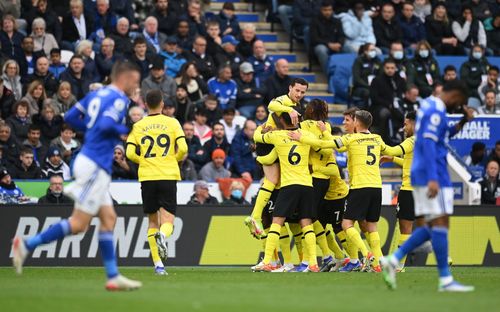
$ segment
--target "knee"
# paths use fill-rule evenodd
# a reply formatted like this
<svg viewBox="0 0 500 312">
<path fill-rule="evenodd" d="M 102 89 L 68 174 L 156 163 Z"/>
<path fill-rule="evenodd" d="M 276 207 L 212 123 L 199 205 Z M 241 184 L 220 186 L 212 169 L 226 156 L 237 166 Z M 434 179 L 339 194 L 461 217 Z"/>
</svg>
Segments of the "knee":
<svg viewBox="0 0 500 312">
<path fill-rule="evenodd" d="M 113 211 L 114 212 L 109 212 L 109 213 L 105 215 L 100 218 L 101 223 L 100 227 L 101 231 L 112 231 L 114 228 L 117 216 L 115 212 Z"/>
<path fill-rule="evenodd" d="M 319 45 L 316 45 L 314 49 L 316 54 L 321 55 L 327 55 L 328 53 L 328 49 L 325 45 L 321 44 L 317 44 Z"/>
<path fill-rule="evenodd" d="M 81 222 L 83 221 L 75 218 L 70 218 L 69 221 L 71 229 L 71 233 L 74 234 L 82 233 L 86 231 L 88 227 L 88 224 L 85 222 Z"/>
</svg>

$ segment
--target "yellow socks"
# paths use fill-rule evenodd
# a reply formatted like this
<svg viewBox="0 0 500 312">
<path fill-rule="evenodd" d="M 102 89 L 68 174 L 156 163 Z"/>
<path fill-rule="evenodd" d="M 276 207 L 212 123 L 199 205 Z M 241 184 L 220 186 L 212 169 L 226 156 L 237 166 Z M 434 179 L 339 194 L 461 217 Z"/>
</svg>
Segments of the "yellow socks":
<svg viewBox="0 0 500 312">
<path fill-rule="evenodd" d="M 299 260 L 302 261 L 304 260 L 304 250 L 302 242 L 302 237 L 303 235 L 302 230 L 299 224 L 295 223 L 288 223 L 290 229 L 293 235 L 294 239 L 295 246 L 298 254 Z"/>
<path fill-rule="evenodd" d="M 412 235 L 410 234 L 400 234 L 399 242 L 398 247 L 398 248 L 404 244 L 409 238 Z M 406 259 L 406 254 L 400 261 L 401 267 L 403 267 L 405 263 Z"/>
<path fill-rule="evenodd" d="M 363 233 L 368 244 L 369 246 L 370 244 L 370 232 L 363 232 Z"/>
<path fill-rule="evenodd" d="M 162 224 L 160 228 L 160 232 L 162 232 L 165 236 L 167 238 L 171 236 L 173 232 L 173 224 L 171 223 L 165 222 L 167 223 Z"/>
<path fill-rule="evenodd" d="M 150 248 L 152 260 L 153 260 L 155 266 L 163 266 L 162 262 L 159 255 L 155 237 L 154 237 L 158 230 L 157 228 L 149 228 L 147 232 L 147 237 Z"/>
<path fill-rule="evenodd" d="M 261 220 L 262 218 L 262 213 L 264 208 L 267 204 L 270 198 L 272 193 L 275 188 L 275 184 L 274 184 L 265 178 L 264 179 L 263 184 L 259 190 L 252 213 L 252 217 L 257 220 Z"/>
<path fill-rule="evenodd" d="M 379 264 L 379 258 L 383 256 L 382 252 L 381 247 L 380 237 L 378 232 L 373 232 L 369 233 L 370 240 L 369 238 L 369 240 L 370 248 L 375 258 L 374 263 L 373 261 L 373 266 L 378 266 Z"/>
<path fill-rule="evenodd" d="M 360 233 L 353 227 L 352 227 L 345 230 L 349 244 L 351 244 L 357 247 L 361 252 L 364 257 L 366 257 L 368 253 L 368 250 L 366 246 L 361 238 Z"/>
<path fill-rule="evenodd" d="M 314 232 L 316 236 L 316 242 L 320 248 L 322 252 L 323 257 L 326 257 L 331 256 L 331 252 L 328 246 L 327 240 L 325 234 L 325 230 L 319 221 L 313 222 L 313 226 Z"/>
<path fill-rule="evenodd" d="M 344 254 L 340 248 L 334 236 L 332 231 L 328 230 L 327 229 L 326 235 L 325 233 L 329 249 L 333 251 L 336 260 L 337 259 L 342 259 L 344 258 Z"/>
<path fill-rule="evenodd" d="M 358 252 L 359 250 L 355 244 L 348 243 L 347 236 L 345 232 L 346 231 L 340 231 L 340 232 L 336 234 L 340 241 L 342 246 L 347 253 L 349 257 L 349 258 L 354 260 L 359 259 L 359 255 Z"/>
<path fill-rule="evenodd" d="M 279 242 L 281 251 L 283 258 L 283 260 L 285 264 L 289 263 L 293 263 L 291 254 L 290 245 L 290 237 L 287 229 L 286 226 L 282 226 L 284 227 L 281 227 L 280 237 L 280 241 Z"/>
<path fill-rule="evenodd" d="M 270 228 L 267 236 L 267 240 L 265 248 L 265 256 L 263 262 L 266 264 L 270 264 L 272 260 L 275 253 L 275 251 L 278 246 L 280 238 L 281 226 L 281 225 L 274 223 L 273 223 Z"/>
<path fill-rule="evenodd" d="M 302 228 L 304 234 L 305 250 L 306 248 L 308 254 L 308 258 L 304 258 L 309 261 L 309 266 L 317 265 L 316 244 L 316 238 L 313 225 L 309 225 Z"/>
</svg>

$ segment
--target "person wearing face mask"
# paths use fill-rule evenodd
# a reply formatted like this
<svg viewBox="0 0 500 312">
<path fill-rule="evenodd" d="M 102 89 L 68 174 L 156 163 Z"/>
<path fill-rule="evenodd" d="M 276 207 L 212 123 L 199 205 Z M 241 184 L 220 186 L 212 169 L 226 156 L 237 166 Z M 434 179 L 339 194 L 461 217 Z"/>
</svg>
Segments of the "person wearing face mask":
<svg viewBox="0 0 500 312">
<path fill-rule="evenodd" d="M 398 75 L 405 80 L 409 79 L 408 78 L 408 73 L 412 65 L 410 61 L 406 58 L 402 43 L 397 41 L 392 43 L 391 44 L 389 56 L 389 57 L 396 65 L 397 70 L 396 73 Z"/>
<path fill-rule="evenodd" d="M 488 80 L 487 76 L 490 65 L 488 62 L 487 58 L 484 57 L 484 53 L 483 48 L 479 45 L 474 45 L 468 61 L 462 64 L 460 70 L 460 78 L 466 83 L 469 90 L 469 98 L 468 105 L 472 107 L 477 109 L 481 104 L 480 99 L 478 92 L 478 88 L 482 81 L 483 80 Z"/>
<path fill-rule="evenodd" d="M 42 196 L 38 201 L 39 204 L 71 204 L 75 201 L 63 194 L 63 178 L 59 175 L 54 175 L 50 177 L 49 182 L 50 184 L 48 189 L 46 195 Z"/>
<path fill-rule="evenodd" d="M 242 182 L 238 181 L 234 181 L 231 183 L 230 190 L 230 197 L 227 199 L 223 201 L 223 205 L 249 205 L 250 203 L 244 198 L 244 194 L 245 188 Z"/>
<path fill-rule="evenodd" d="M 352 69 L 352 93 L 351 93 L 353 105 L 362 108 L 368 107 L 368 101 L 370 93 L 369 90 L 371 82 L 378 74 L 381 67 L 381 62 L 377 55 L 377 54 L 374 44 L 368 43 L 361 46 L 359 50 L 358 56 L 354 62 Z"/>
<path fill-rule="evenodd" d="M 439 65 L 431 53 L 431 45 L 426 41 L 420 41 L 417 45 L 415 56 L 411 61 L 412 65 L 408 74 L 408 82 L 415 84 L 419 88 L 421 97 L 425 98 L 432 94 L 434 82 L 435 83 L 440 81 L 440 74 Z"/>
</svg>

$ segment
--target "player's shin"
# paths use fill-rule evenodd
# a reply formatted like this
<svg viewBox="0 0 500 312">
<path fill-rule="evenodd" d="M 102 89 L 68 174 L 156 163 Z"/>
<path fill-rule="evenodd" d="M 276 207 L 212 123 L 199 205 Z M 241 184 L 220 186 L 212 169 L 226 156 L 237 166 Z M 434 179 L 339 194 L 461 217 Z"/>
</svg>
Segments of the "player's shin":
<svg viewBox="0 0 500 312">
<path fill-rule="evenodd" d="M 366 246 L 361 238 L 360 233 L 353 227 L 351 227 L 345 230 L 348 239 L 348 243 L 353 245 L 360 250 L 364 258 L 368 255 L 368 250 Z"/>
<path fill-rule="evenodd" d="M 168 222 L 166 222 L 162 224 L 160 228 L 160 231 L 165 237 L 166 238 L 170 237 L 172 235 L 174 227 L 172 223 Z"/>
<path fill-rule="evenodd" d="M 375 267 L 379 265 L 379 258 L 383 256 L 382 252 L 381 247 L 380 237 L 378 232 L 373 232 L 369 233 L 369 240 L 370 248 L 375 258 L 373 264 Z"/>
<path fill-rule="evenodd" d="M 293 235 L 294 239 L 295 246 L 298 254 L 299 260 L 302 261 L 304 260 L 304 256 L 303 252 L 304 250 L 302 240 L 302 234 L 303 236 L 302 230 L 299 224 L 295 223 L 288 223 L 290 229 Z"/>
<path fill-rule="evenodd" d="M 325 234 L 325 230 L 319 221 L 316 221 L 313 223 L 314 233 L 316 236 L 316 242 L 320 248 L 322 252 L 323 257 L 325 258 L 331 256 L 331 252 L 328 246 L 327 240 Z"/>
<path fill-rule="evenodd" d="M 284 264 L 291 264 L 292 262 L 291 252 L 290 247 L 290 237 L 287 229 L 286 226 L 282 226 L 284 227 L 281 227 L 280 238 L 280 247 L 284 262 Z"/>
<path fill-rule="evenodd" d="M 452 281 L 452 277 L 449 269 L 448 262 L 448 228 L 440 226 L 434 226 L 431 231 L 431 239 L 434 252 L 436 258 L 438 271 L 439 271 L 440 281 L 441 284 L 448 284 Z"/>
<path fill-rule="evenodd" d="M 309 266 L 313 266 L 317 265 L 316 244 L 316 236 L 314 232 L 314 228 L 312 224 L 306 226 L 302 228 L 304 235 L 305 250 L 306 248 L 307 250 L 308 256 L 307 260 L 309 261 Z"/>
<path fill-rule="evenodd" d="M 410 237 L 394 254 L 394 255 L 398 262 L 405 256 L 413 250 L 431 238 L 431 232 L 428 226 L 423 226 L 418 228 L 414 231 Z"/>
<path fill-rule="evenodd" d="M 406 243 L 406 242 L 410 237 L 412 235 L 408 234 L 400 234 L 399 242 L 398 244 L 398 248 L 399 248 Z M 400 261 L 400 266 L 403 267 L 406 261 L 406 254 Z"/>
<path fill-rule="evenodd" d="M 279 244 L 279 241 L 281 229 L 281 225 L 276 223 L 273 223 L 270 228 L 267 238 L 265 249 L 265 254 L 263 262 L 266 264 L 270 264 L 273 258 L 275 251 Z"/>
<path fill-rule="evenodd" d="M 333 233 L 331 230 L 327 230 L 327 232 L 325 233 L 329 249 L 333 251 L 336 260 L 337 259 L 342 259 L 344 258 L 344 254 L 337 242 Z"/>
<path fill-rule="evenodd" d="M 115 277 L 119 275 L 113 239 L 113 232 L 109 231 L 110 232 L 99 232 L 99 249 L 100 249 L 107 277 L 110 279 Z"/>
<path fill-rule="evenodd" d="M 163 267 L 163 264 L 160 258 L 158 251 L 158 247 L 156 243 L 156 240 L 155 235 L 158 231 L 158 229 L 156 228 L 149 228 L 147 232 L 147 237 L 150 248 L 151 254 L 152 259 L 155 266 L 156 267 Z"/>
<path fill-rule="evenodd" d="M 42 244 L 46 244 L 51 242 L 57 240 L 61 239 L 70 234 L 71 234 L 71 226 L 69 220 L 65 219 L 51 226 L 46 230 L 26 240 L 25 244 L 28 251 L 32 251 L 38 246 Z"/>
<path fill-rule="evenodd" d="M 275 184 L 268 180 L 265 177 L 262 185 L 257 195 L 254 207 L 252 213 L 252 217 L 256 220 L 261 220 L 262 216 L 263 210 L 267 204 L 271 196 L 273 191 L 275 188 Z"/>
</svg>

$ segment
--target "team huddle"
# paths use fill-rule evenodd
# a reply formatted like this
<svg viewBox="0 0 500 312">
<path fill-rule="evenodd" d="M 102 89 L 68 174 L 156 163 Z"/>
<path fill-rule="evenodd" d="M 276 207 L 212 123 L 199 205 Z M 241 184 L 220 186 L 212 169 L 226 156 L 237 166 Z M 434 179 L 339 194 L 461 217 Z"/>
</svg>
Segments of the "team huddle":
<svg viewBox="0 0 500 312">
<path fill-rule="evenodd" d="M 292 79 L 288 94 L 271 100 L 268 107 L 271 113 L 267 122 L 255 130 L 257 160 L 262 166 L 265 176 L 252 213 L 245 221 L 252 234 L 263 241 L 265 257 L 252 270 L 271 272 L 350 272 L 355 271 L 382 272 L 389 288 L 396 288 L 396 272 L 404 270 L 405 255 L 430 240 L 438 263 L 439 291 L 471 291 L 474 287 L 461 285 L 453 279 L 448 267 L 448 216 L 453 213 L 453 192 L 446 166 L 446 139 L 459 131 L 470 117 L 467 112 L 460 123 L 449 128 L 445 110 L 465 103 L 465 89 L 458 81 L 445 85 L 440 98 L 429 97 L 418 112 L 406 115 L 404 128 L 407 140 L 396 146 L 387 146 L 379 135 L 371 133 L 372 115 L 367 111 L 351 109 L 344 113 L 345 136 L 334 136 L 327 120 L 328 108 L 324 101 L 312 99 L 302 113 L 299 104 L 306 94 L 308 82 L 300 78 Z M 149 217 L 148 240 L 156 275 L 167 275 L 164 264 L 167 258 L 167 239 L 173 232 L 176 209 L 177 182 L 180 178 L 179 164 L 188 150 L 181 126 L 176 119 L 162 115 L 163 99 L 160 91 L 152 90 L 145 96 L 149 115 L 135 124 L 131 132 L 123 124 L 129 96 L 138 85 L 139 71 L 132 63 L 125 62 L 114 65 L 111 85 L 89 94 L 72 108 L 65 117 L 67 122 L 85 134 L 85 143 L 73 166 L 74 182 L 67 187 L 66 193 L 76 201 L 72 216 L 29 238 L 15 237 L 13 241 L 13 265 L 20 274 L 26 258 L 37 246 L 85 231 L 95 215 L 100 218 L 99 245 L 107 277 L 106 290 L 131 290 L 143 286 L 140 282 L 128 279 L 119 273 L 113 242 L 113 232 L 116 216 L 109 191 L 113 147 L 127 135 L 126 157 L 138 164 L 144 212 Z M 403 185 L 399 196 L 398 211 L 401 233 L 400 248 L 393 254 L 383 258 L 377 224 L 381 214 L 382 186 L 380 163 L 392 161 L 403 166 Z M 334 151 L 347 152 L 349 185 L 344 182 L 336 162 Z M 299 266 L 292 265 L 289 228 L 292 233 L 301 262 Z M 323 260 L 320 267 L 317 262 L 316 245 L 321 249 Z M 354 226 L 357 221 L 369 245 L 364 244 L 360 233 Z M 410 237 L 415 216 L 418 227 Z M 284 258 L 282 266 L 278 257 L 278 249 Z"/>
</svg>

